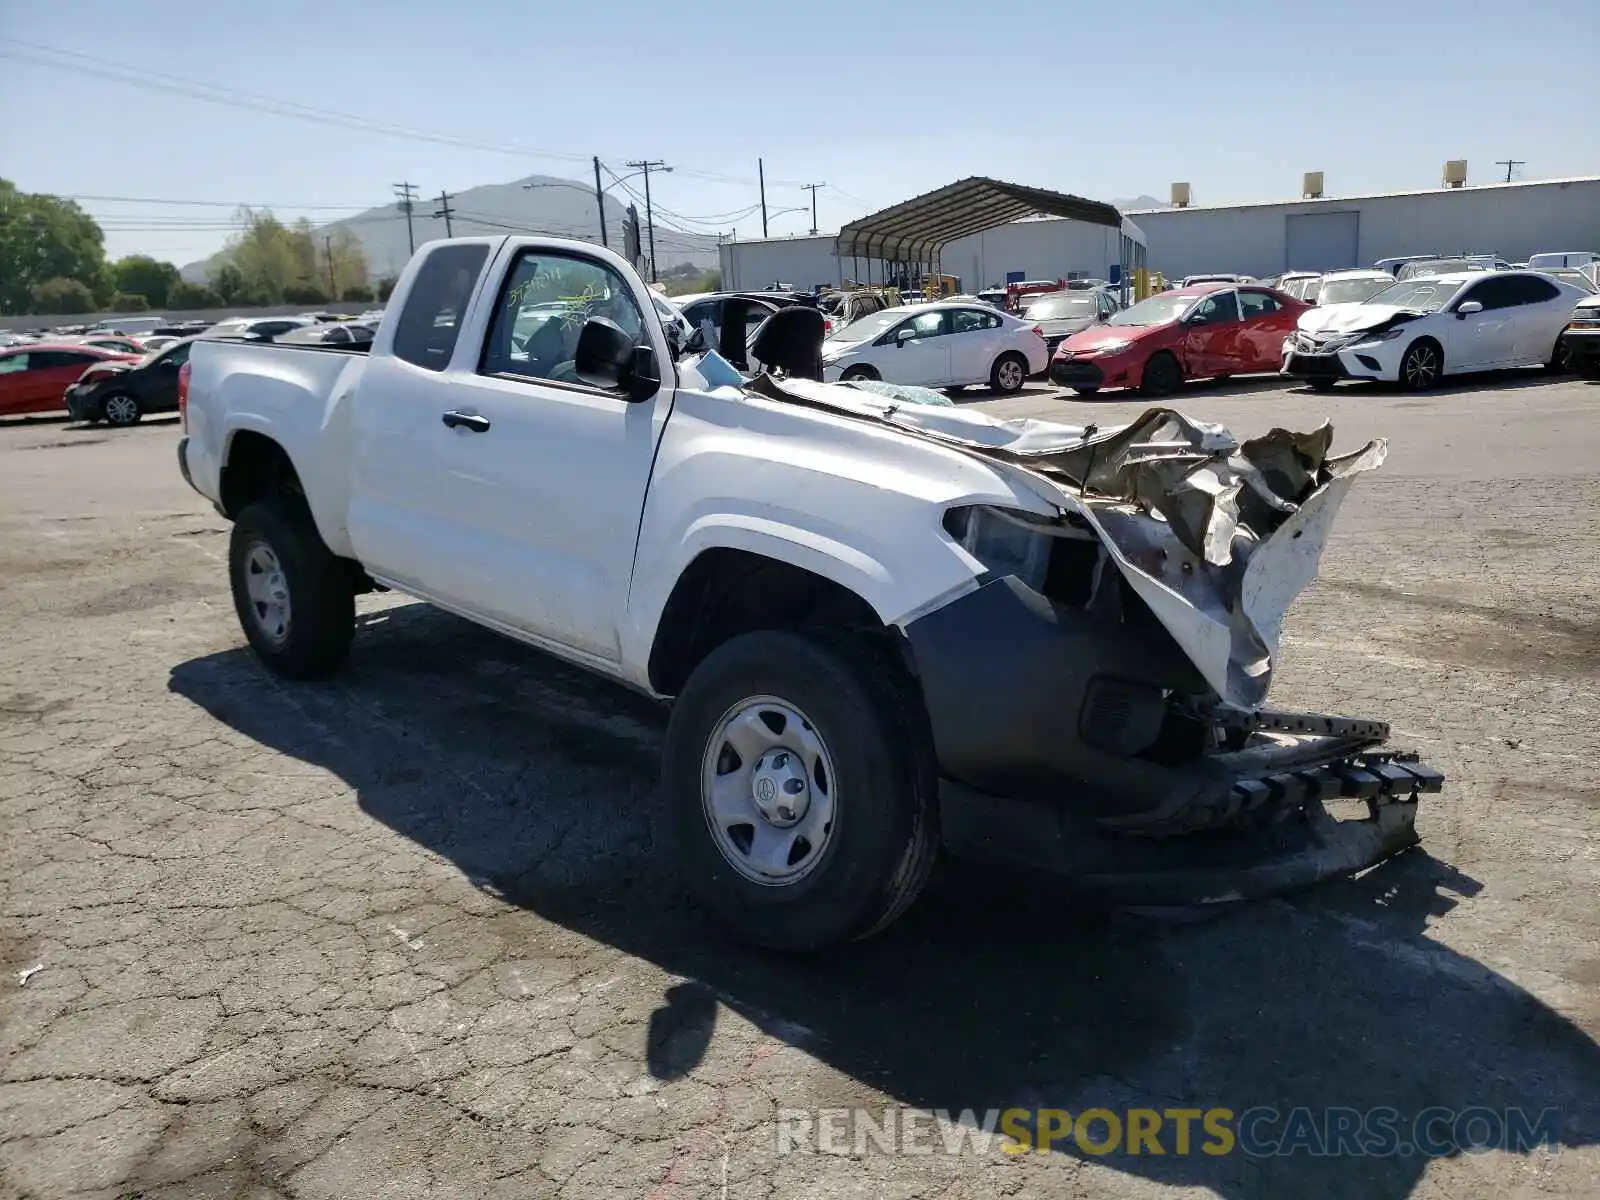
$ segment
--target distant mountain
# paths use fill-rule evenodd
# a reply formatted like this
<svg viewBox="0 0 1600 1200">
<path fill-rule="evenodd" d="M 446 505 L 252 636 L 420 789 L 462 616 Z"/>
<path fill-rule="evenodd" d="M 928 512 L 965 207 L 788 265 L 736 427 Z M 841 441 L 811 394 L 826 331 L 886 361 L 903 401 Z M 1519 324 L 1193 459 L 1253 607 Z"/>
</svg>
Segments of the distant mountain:
<svg viewBox="0 0 1600 1200">
<path fill-rule="evenodd" d="M 451 195 L 452 228 L 454 235 L 549 234 L 599 242 L 598 215 L 591 185 L 539 174 L 504 184 L 479 186 Z M 398 273 L 409 257 L 406 216 L 394 203 L 317 227 L 319 234 L 345 228 L 361 242 L 372 278 Z M 703 269 L 718 265 L 717 237 L 666 229 L 658 218 L 655 235 L 657 265 L 660 273 L 685 262 Z M 417 200 L 412 218 L 417 245 L 445 237 L 445 222 L 432 216 L 439 206 L 437 197 Z M 606 198 L 608 237 L 612 248 L 621 251 L 626 206 L 609 194 Z M 180 268 L 182 279 L 199 283 L 207 282 L 221 254 Z M 641 227 L 640 244 L 648 254 L 647 232 Z"/>
<path fill-rule="evenodd" d="M 1120 211 L 1124 212 L 1145 209 L 1167 208 L 1172 207 L 1168 202 L 1157 199 L 1146 194 L 1141 194 L 1133 198 L 1125 198 L 1113 200 L 1113 205 Z"/>
</svg>

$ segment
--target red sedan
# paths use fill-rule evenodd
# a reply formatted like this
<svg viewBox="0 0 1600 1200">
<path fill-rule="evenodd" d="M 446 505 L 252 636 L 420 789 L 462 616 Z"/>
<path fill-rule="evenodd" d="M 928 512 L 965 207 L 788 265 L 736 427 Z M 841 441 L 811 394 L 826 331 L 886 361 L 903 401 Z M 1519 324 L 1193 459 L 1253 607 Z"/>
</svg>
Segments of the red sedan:
<svg viewBox="0 0 1600 1200">
<path fill-rule="evenodd" d="M 1049 378 L 1082 394 L 1093 394 L 1103 388 L 1136 388 L 1148 395 L 1165 395 L 1177 389 L 1185 380 L 1279 370 L 1284 339 L 1295 331 L 1298 315 L 1310 306 L 1281 292 L 1261 286 L 1209 282 L 1159 294 L 1112 315 L 1108 320 L 1068 337 L 1058 347 L 1050 365 Z"/>
<path fill-rule="evenodd" d="M 0 416 L 57 411 L 67 408 L 63 393 L 92 365 L 106 361 L 137 361 L 140 356 L 81 344 L 57 344 L 35 343 L 0 350 Z"/>
</svg>

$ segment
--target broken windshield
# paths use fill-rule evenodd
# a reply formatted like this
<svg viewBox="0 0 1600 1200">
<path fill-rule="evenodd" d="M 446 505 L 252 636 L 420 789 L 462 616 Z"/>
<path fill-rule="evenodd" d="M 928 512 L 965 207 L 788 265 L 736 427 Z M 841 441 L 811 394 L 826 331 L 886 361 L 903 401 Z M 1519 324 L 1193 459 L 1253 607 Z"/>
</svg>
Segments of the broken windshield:
<svg viewBox="0 0 1600 1200">
<path fill-rule="evenodd" d="M 1384 305 L 1416 312 L 1428 313 L 1440 311 L 1463 286 L 1461 281 L 1448 281 L 1430 278 L 1399 282 L 1372 295 L 1366 302 L 1375 305 Z"/>
</svg>

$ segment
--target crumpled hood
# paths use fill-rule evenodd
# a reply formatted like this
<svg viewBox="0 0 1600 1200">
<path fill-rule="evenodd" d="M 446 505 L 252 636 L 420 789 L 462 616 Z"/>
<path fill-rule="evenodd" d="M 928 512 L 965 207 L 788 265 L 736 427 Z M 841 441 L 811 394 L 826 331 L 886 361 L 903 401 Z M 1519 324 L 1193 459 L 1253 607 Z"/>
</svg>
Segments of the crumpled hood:
<svg viewBox="0 0 1600 1200">
<path fill-rule="evenodd" d="M 1080 352 L 1097 349 L 1110 344 L 1132 343 L 1153 335 L 1164 326 L 1119 326 L 1097 323 L 1072 335 L 1061 344 L 1058 352 Z"/>
<path fill-rule="evenodd" d="M 1415 316 L 1415 312 L 1395 306 L 1354 303 L 1310 308 L 1299 316 L 1296 328 L 1307 333 L 1329 333 L 1352 332 L 1380 326 L 1397 318 Z"/>
<path fill-rule="evenodd" d="M 1197 422 L 1171 409 L 1152 408 L 1128 425 L 1105 430 L 1034 420 L 998 420 L 966 409 L 887 403 L 850 387 L 762 375 L 746 386 L 752 393 L 866 419 L 982 457 L 1053 503 L 1058 511 L 1079 513 L 1093 526 L 1118 569 L 1224 701 L 1246 708 L 1258 707 L 1268 694 L 1286 609 L 1315 575 L 1334 518 L 1357 474 L 1382 465 L 1388 444 L 1380 438 L 1347 455 L 1331 457 L 1332 424 L 1301 433 L 1276 428 L 1262 437 L 1241 441 L 1220 425 Z"/>
</svg>

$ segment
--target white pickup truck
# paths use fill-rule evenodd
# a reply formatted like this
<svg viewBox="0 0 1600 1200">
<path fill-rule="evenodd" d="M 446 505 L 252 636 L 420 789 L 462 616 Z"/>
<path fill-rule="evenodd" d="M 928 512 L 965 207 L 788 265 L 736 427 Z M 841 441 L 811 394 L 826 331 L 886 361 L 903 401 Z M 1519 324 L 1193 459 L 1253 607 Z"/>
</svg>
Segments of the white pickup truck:
<svg viewBox="0 0 1600 1200">
<path fill-rule="evenodd" d="M 622 258 L 584 242 L 499 236 L 429 243 L 408 264 L 370 351 L 198 341 L 181 379 L 183 476 L 231 521 L 230 580 L 244 635 L 271 670 L 298 679 L 335 671 L 351 648 L 356 594 L 378 587 L 407 593 L 671 703 L 663 779 L 686 879 L 706 906 L 744 938 L 776 948 L 809 949 L 882 930 L 916 897 L 941 844 L 1060 870 L 1113 895 L 1161 902 L 1249 897 L 1360 869 L 1413 842 L 1417 797 L 1438 790 L 1442 776 L 1403 751 L 1387 750 L 1381 722 L 1265 709 L 1284 609 L 1312 577 L 1333 515 L 1358 472 L 1382 462 L 1382 442 L 1333 459 L 1330 427 L 1239 442 L 1225 431 L 1159 408 L 1118 429 L 990 419 L 970 411 L 784 373 L 781 350 L 755 352 L 774 371 L 747 379 L 665 330 L 644 282 Z M 1359 814 L 1339 819 L 1339 800 L 1358 801 Z"/>
</svg>

